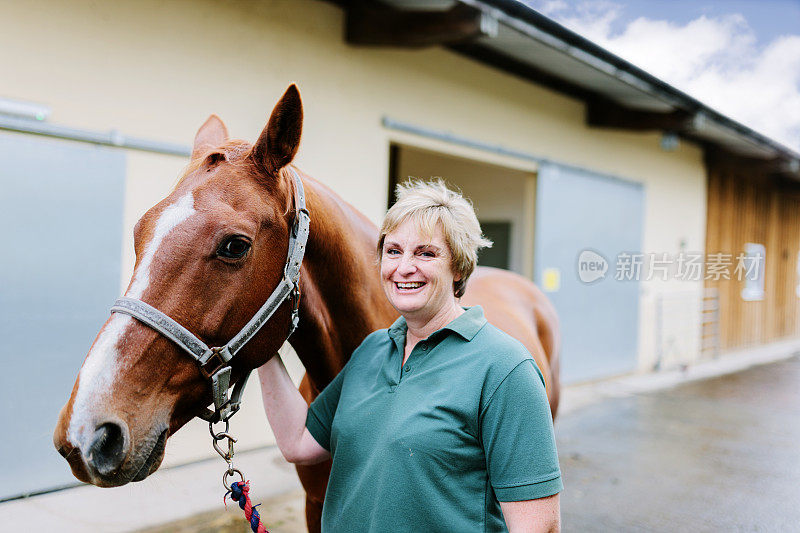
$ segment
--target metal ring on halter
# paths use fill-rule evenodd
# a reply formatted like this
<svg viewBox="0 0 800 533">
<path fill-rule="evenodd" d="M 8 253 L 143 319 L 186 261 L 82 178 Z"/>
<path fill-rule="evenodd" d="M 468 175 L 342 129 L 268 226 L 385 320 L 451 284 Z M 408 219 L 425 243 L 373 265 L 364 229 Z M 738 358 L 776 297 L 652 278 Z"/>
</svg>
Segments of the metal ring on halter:
<svg viewBox="0 0 800 533">
<path fill-rule="evenodd" d="M 235 468 L 230 468 L 223 473 L 222 479 L 223 485 L 226 490 L 230 490 L 231 488 L 227 482 L 227 478 L 231 475 L 238 474 L 242 483 L 246 482 L 245 481 L 244 477 L 241 471 Z"/>
<path fill-rule="evenodd" d="M 212 437 L 216 440 L 221 440 L 223 437 L 217 438 L 218 433 L 215 433 L 214 428 L 213 429 L 214 422 L 209 422 L 209 431 Z M 225 424 L 225 431 L 218 434 L 226 435 L 229 431 L 229 420 L 225 420 L 224 422 Z"/>
<path fill-rule="evenodd" d="M 215 450 L 224 460 L 230 464 L 230 462 L 234 454 L 234 449 L 233 444 L 237 442 L 237 439 L 232 436 L 228 433 L 229 429 L 229 421 L 225 420 L 225 431 L 214 433 L 213 422 L 209 422 L 209 430 L 213 439 L 212 443 Z M 217 443 L 224 439 L 228 439 L 228 450 L 226 454 Z"/>
</svg>

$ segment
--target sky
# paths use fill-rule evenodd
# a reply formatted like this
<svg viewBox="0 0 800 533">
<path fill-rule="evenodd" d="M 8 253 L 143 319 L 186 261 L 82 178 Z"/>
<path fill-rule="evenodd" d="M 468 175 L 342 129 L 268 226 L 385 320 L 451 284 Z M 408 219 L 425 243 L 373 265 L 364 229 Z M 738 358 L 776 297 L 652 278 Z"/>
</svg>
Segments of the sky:
<svg viewBox="0 0 800 533">
<path fill-rule="evenodd" d="M 524 0 L 525 4 L 711 107 L 800 153 L 800 0 Z"/>
</svg>

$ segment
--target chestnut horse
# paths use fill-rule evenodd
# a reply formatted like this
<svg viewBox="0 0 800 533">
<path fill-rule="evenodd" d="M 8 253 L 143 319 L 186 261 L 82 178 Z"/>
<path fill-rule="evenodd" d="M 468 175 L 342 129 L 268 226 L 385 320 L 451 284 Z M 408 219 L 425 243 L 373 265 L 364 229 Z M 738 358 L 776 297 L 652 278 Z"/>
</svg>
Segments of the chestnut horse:
<svg viewBox="0 0 800 533">
<path fill-rule="evenodd" d="M 363 215 L 323 185 L 289 166 L 298 149 L 302 123 L 302 104 L 296 87 L 291 85 L 280 100 L 255 145 L 229 139 L 225 125 L 214 115 L 197 132 L 190 165 L 172 192 L 139 220 L 134 229 L 135 269 L 125 295 L 145 302 L 169 316 L 210 346 L 222 346 L 248 322 L 282 279 L 294 206 L 293 172 L 298 172 L 305 187 L 311 230 L 301 271 L 300 323 L 288 340 L 307 369 L 300 388 L 309 402 L 332 380 L 367 333 L 389 326 L 397 315 L 382 292 L 375 257 L 376 227 Z M 167 439 L 211 402 L 211 388 L 193 360 L 166 337 L 130 316 L 114 312 L 102 327 L 90 349 L 55 429 L 54 443 L 78 479 L 104 488 L 144 479 L 160 466 Z M 463 305 L 482 304 L 488 320 L 521 341 L 533 355 L 543 373 L 553 416 L 558 406 L 558 329 L 555 311 L 541 291 L 525 278 L 499 269 L 479 268 L 470 280 Z M 274 355 L 289 333 L 291 305 L 287 300 L 231 362 L 233 384 Z M 306 516 L 310 531 L 318 530 L 330 464 L 297 467 L 307 494 Z"/>
</svg>

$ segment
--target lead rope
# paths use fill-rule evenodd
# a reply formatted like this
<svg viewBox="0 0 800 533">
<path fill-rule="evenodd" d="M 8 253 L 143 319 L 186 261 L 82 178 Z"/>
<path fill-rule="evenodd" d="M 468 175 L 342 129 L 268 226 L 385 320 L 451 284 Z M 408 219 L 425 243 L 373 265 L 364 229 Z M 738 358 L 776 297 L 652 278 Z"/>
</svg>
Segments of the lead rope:
<svg viewBox="0 0 800 533">
<path fill-rule="evenodd" d="M 230 488 L 226 494 L 225 498 L 230 494 L 231 499 L 238 502 L 240 508 L 243 509 L 246 518 L 250 524 L 251 530 L 255 533 L 269 533 L 266 529 L 255 506 L 252 505 L 249 496 L 249 481 L 238 481 L 231 484 Z"/>
<path fill-rule="evenodd" d="M 209 430 L 213 439 L 212 443 L 215 450 L 226 462 L 228 467 L 222 477 L 223 486 L 227 491 L 223 499 L 227 509 L 227 499 L 229 495 L 233 501 L 237 502 L 239 506 L 244 512 L 251 529 L 255 533 L 269 533 L 263 523 L 256 507 L 252 505 L 249 495 L 250 482 L 245 480 L 243 473 L 232 465 L 232 459 L 234 455 L 234 443 L 238 440 L 229 434 L 229 421 L 225 420 L 225 431 L 214 433 L 213 422 L 209 422 Z M 228 485 L 228 477 L 237 474 L 241 479 Z M 221 448 L 218 443 L 226 438 L 228 446 L 226 451 Z"/>
</svg>

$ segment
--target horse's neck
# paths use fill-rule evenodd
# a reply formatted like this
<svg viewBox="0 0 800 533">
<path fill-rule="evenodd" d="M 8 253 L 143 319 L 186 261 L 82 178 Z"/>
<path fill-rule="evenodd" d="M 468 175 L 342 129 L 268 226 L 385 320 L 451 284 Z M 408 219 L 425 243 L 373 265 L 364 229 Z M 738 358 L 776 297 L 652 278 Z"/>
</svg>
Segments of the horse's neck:
<svg viewBox="0 0 800 533">
<path fill-rule="evenodd" d="M 300 324 L 292 338 L 291 343 L 305 367 L 312 384 L 320 391 L 341 370 L 353 351 L 369 333 L 382 327 L 388 327 L 397 315 L 388 302 L 381 288 L 374 250 L 377 240 L 377 228 L 365 217 L 327 188 L 308 178 L 304 178 L 308 208 L 311 218 L 311 229 L 301 275 L 302 290 Z"/>
</svg>

